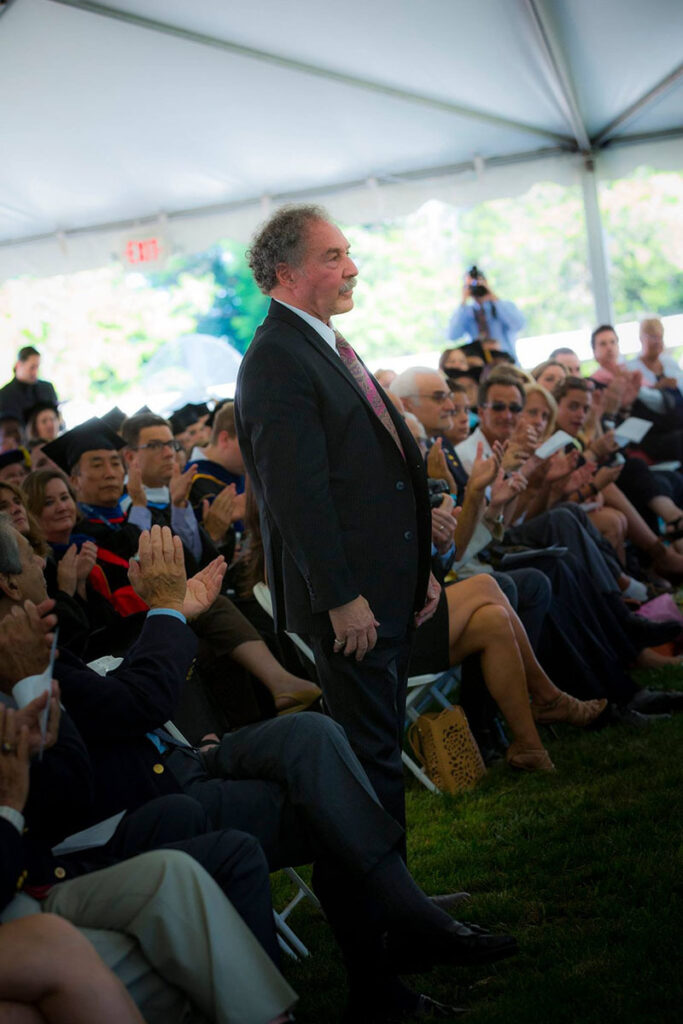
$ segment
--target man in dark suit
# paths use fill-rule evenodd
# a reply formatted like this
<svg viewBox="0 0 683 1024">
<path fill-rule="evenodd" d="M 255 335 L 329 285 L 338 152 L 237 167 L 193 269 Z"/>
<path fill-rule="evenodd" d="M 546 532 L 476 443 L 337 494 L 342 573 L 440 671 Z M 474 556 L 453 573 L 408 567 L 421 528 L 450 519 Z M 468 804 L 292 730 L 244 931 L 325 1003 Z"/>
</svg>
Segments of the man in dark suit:
<svg viewBox="0 0 683 1024">
<path fill-rule="evenodd" d="M 430 521 L 426 476 L 421 454 L 403 420 L 351 347 L 330 324 L 330 316 L 351 310 L 357 274 L 346 238 L 319 207 L 288 207 L 276 213 L 255 238 L 248 258 L 258 286 L 274 300 L 242 363 L 237 383 L 236 423 L 245 464 L 259 504 L 267 562 L 268 581 L 273 593 L 277 625 L 309 636 L 328 710 L 343 726 L 382 803 L 401 824 L 405 823 L 401 746 L 405 701 L 405 678 L 414 626 L 433 614 L 440 589 L 430 573 Z"/>
<path fill-rule="evenodd" d="M 56 392 L 51 382 L 38 379 L 41 356 L 38 350 L 29 345 L 21 348 L 18 353 L 17 361 L 14 367 L 14 377 L 5 386 L 0 389 L 0 409 L 15 412 L 22 415 L 38 403 L 45 402 L 57 408 L 58 400 Z"/>
</svg>

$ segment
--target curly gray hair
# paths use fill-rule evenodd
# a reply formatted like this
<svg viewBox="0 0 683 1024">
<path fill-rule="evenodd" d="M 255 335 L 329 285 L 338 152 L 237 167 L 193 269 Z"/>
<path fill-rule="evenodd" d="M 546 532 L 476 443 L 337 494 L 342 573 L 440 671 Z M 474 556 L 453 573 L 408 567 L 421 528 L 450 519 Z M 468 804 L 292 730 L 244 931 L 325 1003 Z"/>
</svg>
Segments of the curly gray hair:
<svg viewBox="0 0 683 1024">
<path fill-rule="evenodd" d="M 293 267 L 299 266 L 302 262 L 305 250 L 305 235 L 308 224 L 313 221 L 330 220 L 327 212 L 319 205 L 289 205 L 281 208 L 260 228 L 247 252 L 247 259 L 257 285 L 264 294 L 268 294 L 277 285 L 276 267 L 283 263 Z"/>
</svg>

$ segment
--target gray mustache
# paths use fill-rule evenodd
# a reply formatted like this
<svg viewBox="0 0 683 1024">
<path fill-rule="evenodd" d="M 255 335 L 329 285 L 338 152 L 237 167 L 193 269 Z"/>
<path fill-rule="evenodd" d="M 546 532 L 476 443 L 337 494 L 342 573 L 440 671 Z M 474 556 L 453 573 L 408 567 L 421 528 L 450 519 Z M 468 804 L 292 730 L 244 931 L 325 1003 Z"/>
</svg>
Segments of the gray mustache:
<svg viewBox="0 0 683 1024">
<path fill-rule="evenodd" d="M 339 290 L 341 294 L 345 294 L 351 292 L 355 286 L 357 282 L 357 277 L 355 277 L 350 279 L 346 282 L 342 284 Z"/>
</svg>

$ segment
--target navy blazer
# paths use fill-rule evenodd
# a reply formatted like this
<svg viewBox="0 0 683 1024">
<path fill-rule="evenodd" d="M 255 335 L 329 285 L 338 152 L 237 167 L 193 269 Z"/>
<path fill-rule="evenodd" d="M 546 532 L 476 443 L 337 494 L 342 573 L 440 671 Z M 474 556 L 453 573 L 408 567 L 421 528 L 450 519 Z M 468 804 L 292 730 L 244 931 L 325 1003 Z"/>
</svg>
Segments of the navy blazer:
<svg viewBox="0 0 683 1024">
<path fill-rule="evenodd" d="M 380 623 L 379 635 L 400 637 L 424 603 L 430 567 L 431 532 L 426 474 L 423 459 L 401 415 L 377 384 L 400 439 L 404 457 L 341 359 L 309 324 L 282 304 L 272 301 L 267 318 L 258 329 L 240 367 L 236 391 L 236 425 L 244 461 L 259 504 L 269 584 L 273 593 L 277 627 L 321 636 L 332 631 L 327 612 L 363 594 Z"/>
<path fill-rule="evenodd" d="M 197 649 L 197 639 L 191 628 L 170 615 L 147 618 L 139 637 L 117 670 L 103 677 L 88 668 L 81 660 L 67 652 L 62 652 L 55 663 L 55 676 L 60 684 L 63 702 L 87 747 L 93 768 L 95 819 L 102 820 L 123 809 L 131 810 L 159 796 L 181 791 L 171 773 L 165 770 L 157 750 L 145 733 L 160 727 L 172 717 Z"/>
</svg>

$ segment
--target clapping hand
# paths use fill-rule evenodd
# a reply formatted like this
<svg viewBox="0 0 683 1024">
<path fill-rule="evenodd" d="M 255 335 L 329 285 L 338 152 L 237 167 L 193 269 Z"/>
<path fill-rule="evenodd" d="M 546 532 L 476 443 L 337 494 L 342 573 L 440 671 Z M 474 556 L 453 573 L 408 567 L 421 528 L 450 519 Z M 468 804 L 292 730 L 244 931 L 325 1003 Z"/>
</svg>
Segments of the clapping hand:
<svg viewBox="0 0 683 1024">
<path fill-rule="evenodd" d="M 187 581 L 187 587 L 182 611 L 188 621 L 196 618 L 209 608 L 218 596 L 220 592 L 227 565 L 223 556 L 218 556 L 201 571 Z"/>
<path fill-rule="evenodd" d="M 144 531 L 140 534 L 138 554 L 138 560 L 130 560 L 128 576 L 133 589 L 150 608 L 169 608 L 182 612 L 186 591 L 186 577 L 182 542 L 178 536 L 174 536 L 169 528 L 156 525 L 149 531 Z"/>
<path fill-rule="evenodd" d="M 62 592 L 72 597 L 75 593 L 78 581 L 77 568 L 78 549 L 75 543 L 70 545 L 64 553 L 57 566 L 57 579 L 58 589 Z"/>
<path fill-rule="evenodd" d="M 578 449 L 574 449 L 568 453 L 561 451 L 556 453 L 548 459 L 545 477 L 546 483 L 552 484 L 558 482 L 571 474 L 576 468 L 579 457 L 579 453 Z"/>
<path fill-rule="evenodd" d="M 15 711 L 17 728 L 25 725 L 28 731 L 28 743 L 29 757 L 33 757 L 43 749 L 48 749 L 56 743 L 58 737 L 61 712 L 59 686 L 56 680 L 53 679 L 50 693 L 46 690 L 20 710 Z M 43 742 L 41 722 L 42 714 L 49 700 L 49 707 L 45 738 Z"/>
<path fill-rule="evenodd" d="M 9 614 L 0 623 L 0 678 L 6 691 L 26 677 L 41 674 L 48 665 L 57 617 L 51 612 L 55 605 L 54 600 L 48 599 L 37 605 L 27 600 L 22 607 L 14 606 Z"/>
<path fill-rule="evenodd" d="M 496 440 L 492 447 L 492 453 L 488 458 L 483 458 L 483 442 L 478 442 L 475 457 L 468 480 L 468 487 L 480 492 L 492 484 L 496 477 L 508 446 L 508 442 L 502 444 Z"/>
<path fill-rule="evenodd" d="M 432 540 L 439 554 L 445 554 L 453 543 L 457 522 L 453 515 L 453 499 L 448 495 L 444 495 L 440 506 L 431 510 L 432 524 Z"/>
<path fill-rule="evenodd" d="M 142 480 L 141 468 L 137 454 L 135 453 L 128 464 L 126 487 L 133 506 L 140 507 L 147 507 L 147 499 Z"/>
<path fill-rule="evenodd" d="M 489 511 L 494 510 L 501 509 L 526 489 L 528 482 L 525 476 L 520 472 L 514 472 L 505 478 L 502 466 L 491 491 L 491 498 L 489 507 Z"/>
<path fill-rule="evenodd" d="M 229 484 L 217 495 L 212 504 L 205 498 L 202 503 L 202 524 L 212 540 L 220 542 L 233 522 L 233 514 L 236 497 L 236 484 Z"/>
<path fill-rule="evenodd" d="M 426 463 L 428 477 L 432 479 L 441 479 L 446 480 L 451 493 L 456 493 L 457 487 L 453 476 L 448 466 L 447 459 L 442 447 L 442 438 L 438 437 L 434 442 L 428 451 Z"/>
<path fill-rule="evenodd" d="M 177 462 L 174 460 L 172 475 L 169 485 L 169 491 L 172 505 L 176 507 L 186 507 L 188 502 L 190 492 L 195 477 L 197 473 L 197 465 L 193 464 L 181 472 Z"/>
</svg>

